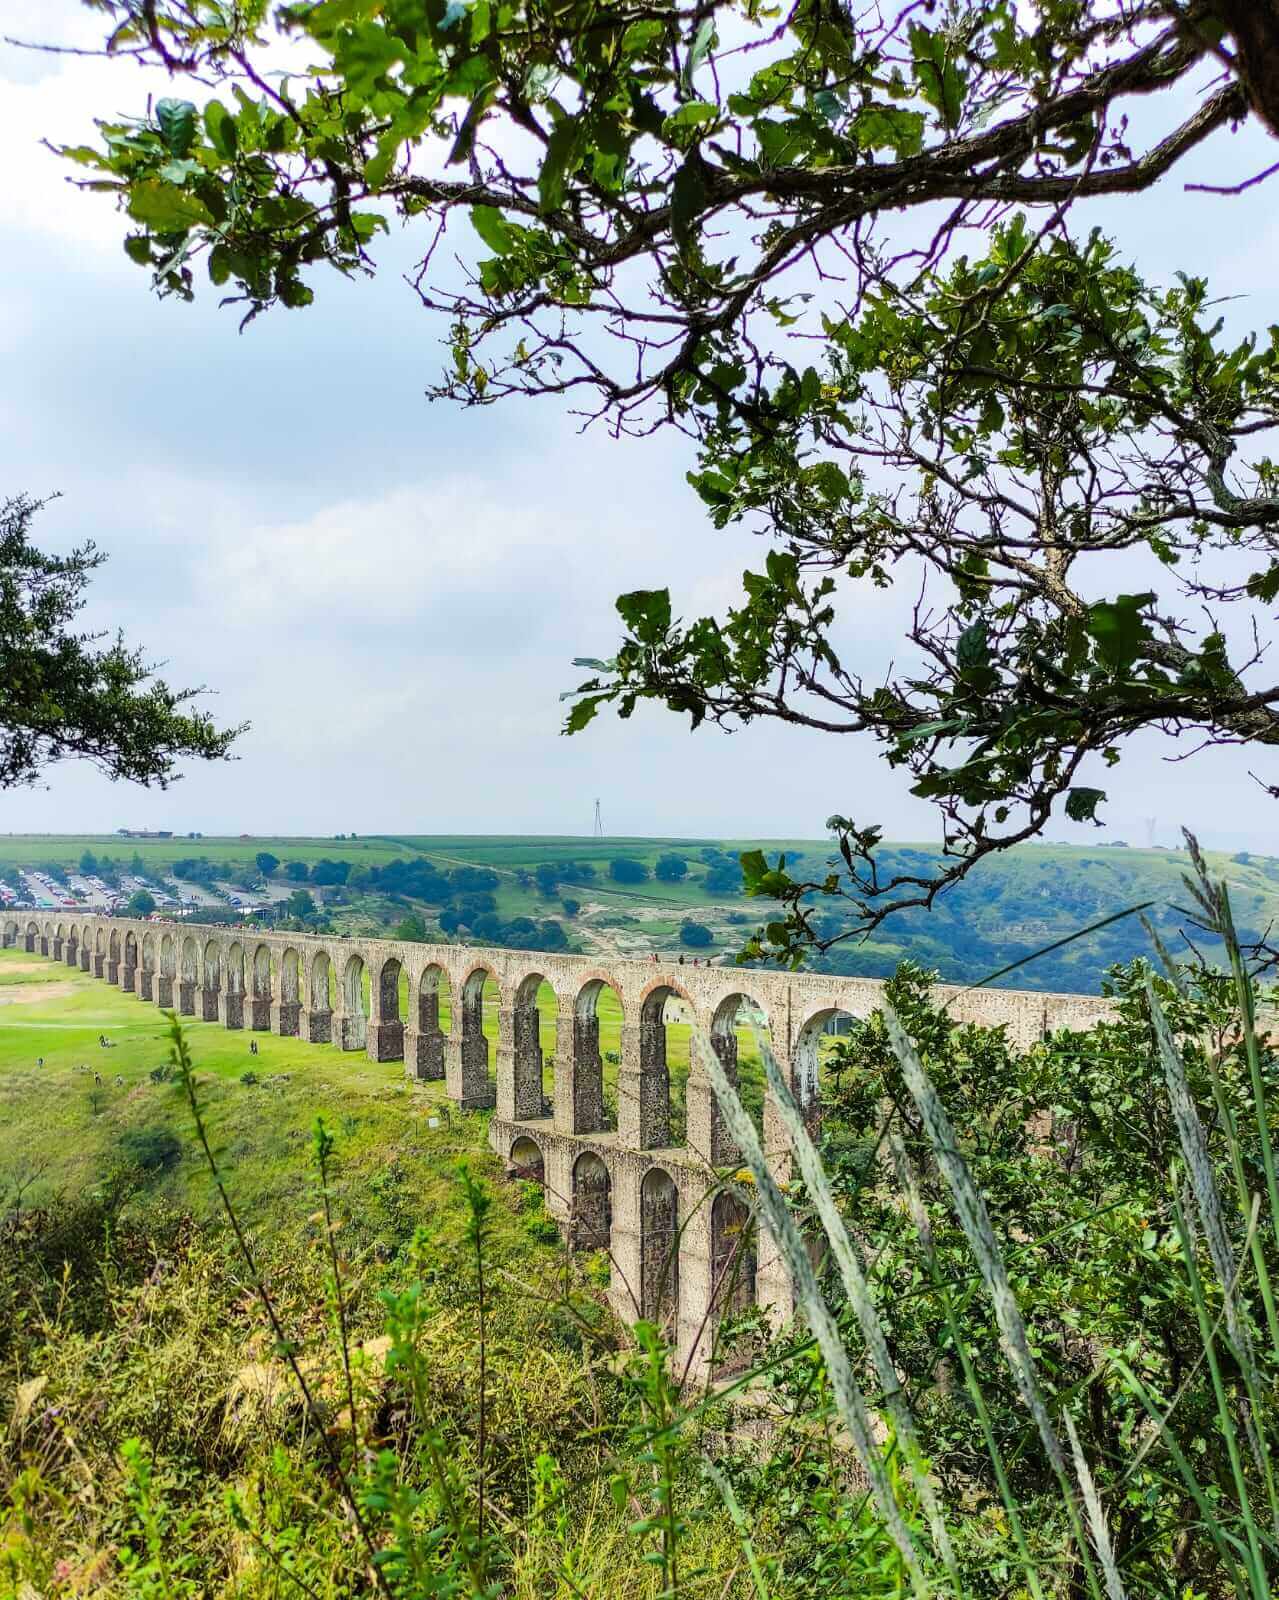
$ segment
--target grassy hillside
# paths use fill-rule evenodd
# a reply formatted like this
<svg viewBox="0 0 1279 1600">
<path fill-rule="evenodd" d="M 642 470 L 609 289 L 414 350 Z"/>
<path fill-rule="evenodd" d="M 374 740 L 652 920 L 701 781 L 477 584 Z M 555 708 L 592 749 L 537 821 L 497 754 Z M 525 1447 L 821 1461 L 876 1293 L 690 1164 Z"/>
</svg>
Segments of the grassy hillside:
<svg viewBox="0 0 1279 1600">
<path fill-rule="evenodd" d="M 457 938 L 638 957 L 681 950 L 681 928 L 690 918 L 710 930 L 712 944 L 686 953 L 728 961 L 752 927 L 773 913 L 769 903 L 742 897 L 735 856 L 744 849 L 761 848 L 816 879 L 824 875 L 831 848 L 822 840 L 723 840 L 436 835 L 314 839 L 280 837 L 132 840 L 109 836 L 11 835 L 0 839 L 0 877 L 16 885 L 13 867 L 54 862 L 73 869 L 85 849 L 128 870 L 136 861 L 159 882 L 180 858 L 203 857 L 217 876 L 252 878 L 254 855 L 267 850 L 282 862 L 274 881 L 282 884 L 287 864 L 302 863 L 310 874 L 321 860 L 346 864 L 349 884 L 313 890 L 328 924 L 341 932 L 382 933 L 417 915 L 427 939 Z M 869 941 L 840 943 L 813 965 L 843 973 L 885 977 L 906 957 L 936 970 L 948 981 L 973 982 L 1118 911 L 1149 901 L 1149 914 L 1171 944 L 1184 948 L 1184 934 L 1197 938 L 1182 912 L 1184 851 L 1033 844 L 982 864 L 969 880 L 942 897 L 931 912 L 909 912 L 890 920 Z M 1093 991 L 1107 965 L 1145 952 L 1147 940 L 1136 917 L 1131 917 L 1033 963 L 1001 981 L 1018 987 Z M 1210 861 L 1231 883 L 1237 918 L 1247 934 L 1259 936 L 1279 917 L 1279 858 L 1210 853 Z M 441 928 L 440 914 L 460 904 L 473 922 L 478 912 L 461 894 L 432 901 L 372 880 L 398 862 L 455 878 L 469 867 L 486 873 L 484 923 Z M 926 869 L 936 850 L 924 845 L 885 844 L 881 860 L 886 870 Z M 655 875 L 658 861 L 671 854 L 687 863 L 683 879 L 667 882 Z M 827 938 L 845 930 L 840 906 L 819 911 L 818 924 Z M 639 864 L 645 876 L 639 882 L 617 881 L 611 865 L 620 858 Z M 554 874 L 589 868 L 580 882 L 554 881 Z"/>
</svg>

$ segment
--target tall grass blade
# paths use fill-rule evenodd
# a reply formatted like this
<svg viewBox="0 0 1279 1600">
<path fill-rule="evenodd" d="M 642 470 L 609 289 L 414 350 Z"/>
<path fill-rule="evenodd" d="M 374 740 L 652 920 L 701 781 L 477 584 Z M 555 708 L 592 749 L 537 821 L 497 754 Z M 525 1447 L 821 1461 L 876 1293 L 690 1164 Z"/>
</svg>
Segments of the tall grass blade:
<svg viewBox="0 0 1279 1600">
<path fill-rule="evenodd" d="M 891 1046 L 922 1119 L 936 1162 L 951 1192 L 955 1210 L 991 1302 L 1000 1336 L 1000 1345 L 1019 1392 L 1033 1420 L 1046 1455 L 1057 1478 L 1091 1593 L 1100 1600 L 1100 1591 L 1090 1545 L 1084 1533 L 1078 1505 L 1066 1458 L 1041 1396 L 1022 1314 L 1011 1288 L 1001 1250 L 986 1207 L 960 1151 L 954 1129 L 920 1057 L 891 1005 L 884 1001 L 883 1012 Z"/>
<path fill-rule="evenodd" d="M 1070 1445 L 1073 1463 L 1082 1494 L 1089 1529 L 1105 1582 L 1109 1600 L 1127 1600 L 1118 1572 L 1108 1528 L 1095 1482 L 1083 1452 L 1075 1424 L 1068 1410 L 1063 1410 L 1063 1419 Z"/>
<path fill-rule="evenodd" d="M 928 1522 L 934 1545 L 952 1577 L 957 1595 L 963 1592 L 949 1532 L 919 1440 L 907 1398 L 889 1351 L 887 1340 L 858 1256 L 837 1206 L 824 1168 L 759 1019 L 752 1018 L 752 1031 L 774 1101 L 798 1163 L 801 1176 L 828 1239 L 848 1299 L 853 1308 L 901 1447 L 914 1490 Z"/>
<path fill-rule="evenodd" d="M 693 1027 L 689 1045 L 714 1090 L 728 1131 L 754 1178 L 761 1217 L 791 1275 L 800 1308 L 820 1348 L 841 1417 L 869 1483 L 874 1501 L 917 1595 L 926 1595 L 929 1587 L 914 1540 L 904 1520 L 875 1441 L 867 1405 L 844 1350 L 837 1325 L 820 1290 L 804 1240 L 769 1167 L 757 1133 L 703 1028 Z"/>
</svg>

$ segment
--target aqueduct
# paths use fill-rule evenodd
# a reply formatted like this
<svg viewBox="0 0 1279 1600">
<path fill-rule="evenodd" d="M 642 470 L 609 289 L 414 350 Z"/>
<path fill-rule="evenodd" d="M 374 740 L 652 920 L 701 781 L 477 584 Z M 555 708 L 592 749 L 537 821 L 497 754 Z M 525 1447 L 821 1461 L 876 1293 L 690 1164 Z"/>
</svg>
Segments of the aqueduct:
<svg viewBox="0 0 1279 1600">
<path fill-rule="evenodd" d="M 719 1314 L 756 1304 L 775 1320 L 793 1308 L 788 1274 L 766 1236 L 756 1239 L 748 1209 L 722 1179 L 737 1166 L 709 1082 L 694 1060 L 675 1094 L 668 1059 L 668 1025 L 683 1022 L 704 1028 L 732 1080 L 745 1013 L 758 1017 L 802 1107 L 815 1106 L 820 1042 L 835 1018 L 866 1019 L 878 1006 L 883 984 L 873 980 L 329 936 L 258 932 L 182 923 L 8 911 L 0 927 L 4 941 L 80 969 L 179 1014 L 368 1053 L 375 1062 L 403 1059 L 409 1078 L 443 1081 L 447 1097 L 463 1109 L 493 1108 L 488 1140 L 508 1169 L 543 1183 L 547 1206 L 576 1246 L 609 1251 L 611 1303 L 624 1320 L 643 1315 L 667 1324 L 681 1366 L 705 1364 Z M 955 1020 L 1004 1025 L 1023 1047 L 1062 1027 L 1086 1028 L 1112 1013 L 1109 1003 L 1090 996 L 941 988 Z M 787 1144 L 774 1106 L 765 1093 L 761 1117 L 764 1147 L 778 1176 L 787 1176 Z M 617 1036 L 615 1097 L 606 1092 L 600 1004 L 607 993 L 608 1025 Z M 550 1061 L 543 1045 L 544 1032 L 555 1039 Z"/>
</svg>

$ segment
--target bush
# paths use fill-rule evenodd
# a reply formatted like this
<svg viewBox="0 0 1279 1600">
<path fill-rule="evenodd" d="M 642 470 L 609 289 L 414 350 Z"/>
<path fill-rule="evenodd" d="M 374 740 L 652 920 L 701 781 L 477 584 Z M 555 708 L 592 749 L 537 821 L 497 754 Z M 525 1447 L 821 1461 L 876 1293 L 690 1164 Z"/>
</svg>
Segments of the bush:
<svg viewBox="0 0 1279 1600">
<path fill-rule="evenodd" d="M 126 904 L 125 910 L 128 916 L 138 918 L 150 916 L 156 910 L 156 900 L 147 890 L 139 889 L 132 894 Z"/>
<path fill-rule="evenodd" d="M 666 854 L 658 858 L 654 871 L 657 878 L 665 882 L 680 882 L 686 877 L 688 869 L 688 863 L 686 859 L 676 854 Z"/>
<path fill-rule="evenodd" d="M 616 883 L 637 884 L 647 881 L 649 874 L 647 866 L 639 860 L 624 857 L 613 859 L 609 865 L 609 875 Z"/>
<path fill-rule="evenodd" d="M 307 881 L 309 874 L 308 864 L 298 859 L 284 863 L 284 875 L 289 881 L 300 883 Z"/>
<path fill-rule="evenodd" d="M 694 948 L 705 948 L 714 944 L 714 938 L 710 928 L 692 919 L 684 921 L 681 926 L 679 934 L 680 943 L 687 947 Z"/>
<path fill-rule="evenodd" d="M 576 917 L 579 913 L 581 909 L 581 903 L 576 899 L 569 897 L 561 898 L 561 906 L 565 915 L 571 919 Z"/>
</svg>

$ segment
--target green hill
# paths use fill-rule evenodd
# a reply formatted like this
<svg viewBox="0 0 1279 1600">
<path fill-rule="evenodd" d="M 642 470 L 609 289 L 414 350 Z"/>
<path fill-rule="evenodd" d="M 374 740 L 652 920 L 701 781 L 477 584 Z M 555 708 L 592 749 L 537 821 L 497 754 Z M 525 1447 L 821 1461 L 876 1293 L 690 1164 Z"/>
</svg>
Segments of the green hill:
<svg viewBox="0 0 1279 1600">
<path fill-rule="evenodd" d="M 415 936 L 638 957 L 681 950 L 681 928 L 691 919 L 709 930 L 711 944 L 688 945 L 698 956 L 728 961 L 771 905 L 742 895 L 737 854 L 758 847 L 814 878 L 823 877 L 831 850 L 825 840 L 594 838 L 564 836 L 370 835 L 329 839 L 276 837 L 133 839 L 108 836 L 12 835 L 0 840 L 0 880 L 20 888 L 15 868 L 55 865 L 73 871 L 86 850 L 125 874 L 140 867 L 156 884 L 169 883 L 174 864 L 199 860 L 206 882 L 244 885 L 260 880 L 254 857 L 264 851 L 279 859 L 269 887 L 276 893 L 302 887 L 314 895 L 324 924 L 342 932 L 386 933 L 408 922 Z M 1029 844 L 979 866 L 970 879 L 940 897 L 932 910 L 899 913 L 866 941 L 844 941 L 811 961 L 815 968 L 853 975 L 886 976 L 905 958 L 937 970 L 948 981 L 975 982 L 1126 908 L 1152 901 L 1148 914 L 1170 946 L 1186 952 L 1188 939 L 1211 951 L 1184 914 L 1184 850 Z M 1106 966 L 1148 951 L 1147 935 L 1134 915 L 1035 960 L 1000 980 L 1014 987 L 1096 992 Z M 1211 861 L 1231 882 L 1237 919 L 1245 939 L 1261 939 L 1279 914 L 1279 858 L 1208 852 Z M 927 869 L 938 853 L 927 845 L 885 844 L 880 855 L 885 872 Z M 841 906 L 817 901 L 816 925 L 827 939 L 849 926 Z M 338 863 L 344 883 L 314 881 L 321 862 Z M 200 912 L 237 917 L 241 908 L 228 904 Z"/>
</svg>

